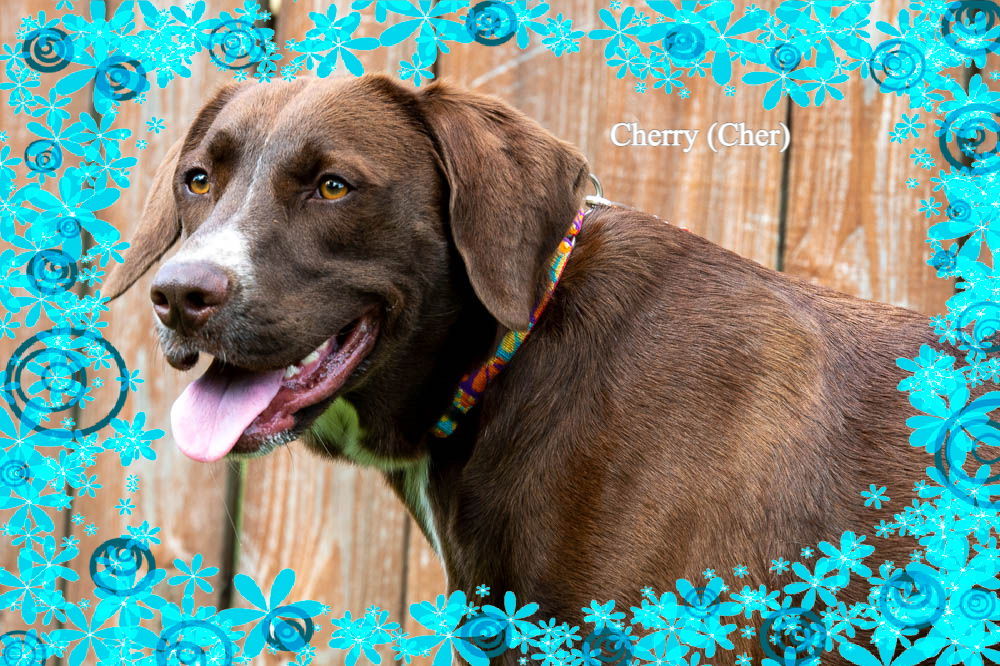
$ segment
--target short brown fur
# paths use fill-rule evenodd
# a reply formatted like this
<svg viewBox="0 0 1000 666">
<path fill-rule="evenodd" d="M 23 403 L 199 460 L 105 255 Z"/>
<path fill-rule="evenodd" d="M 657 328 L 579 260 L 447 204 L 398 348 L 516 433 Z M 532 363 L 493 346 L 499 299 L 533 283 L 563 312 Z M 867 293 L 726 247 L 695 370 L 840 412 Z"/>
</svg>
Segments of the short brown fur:
<svg viewBox="0 0 1000 666">
<path fill-rule="evenodd" d="M 701 580 L 701 570 L 747 565 L 752 574 L 739 582 L 777 589 L 786 581 L 766 572 L 771 558 L 798 559 L 799 550 L 851 530 L 863 535 L 893 511 L 865 509 L 858 492 L 872 483 L 886 486 L 896 508 L 906 505 L 930 458 L 907 444 L 906 417 L 915 413 L 896 386 L 905 375 L 894 360 L 915 355 L 922 343 L 939 347 L 923 315 L 897 307 L 860 300 L 761 266 L 648 214 L 614 206 L 590 211 L 554 297 L 532 334 L 452 437 L 442 440 L 427 435 L 462 375 L 484 359 L 506 327 L 523 326 L 544 285 L 544 265 L 585 194 L 588 168 L 581 154 L 502 102 L 442 82 L 414 92 L 381 75 L 361 79 L 222 91 L 199 116 L 180 152 L 180 163 L 227 122 L 239 146 L 254 154 L 265 135 L 270 145 L 316 142 L 308 134 L 336 128 L 346 148 L 365 158 L 372 197 L 314 214 L 282 201 L 280 186 L 253 206 L 254 261 L 274 273 L 216 330 L 214 339 L 165 341 L 165 350 L 224 352 L 251 369 L 280 367 L 299 357 L 364 305 L 375 303 L 384 311 L 384 332 L 366 367 L 342 392 L 359 412 L 369 455 L 387 463 L 385 475 L 429 534 L 437 532 L 450 588 L 469 591 L 483 583 L 494 590 L 482 603 L 499 603 L 504 590 L 541 604 L 540 615 L 578 623 L 591 600 L 615 599 L 620 609 L 639 604 L 642 586 L 671 591 L 676 579 Z M 223 214 L 164 199 L 175 170 L 166 168 L 151 191 L 145 222 L 126 265 L 111 280 L 112 295 L 128 287 L 176 238 L 178 216 L 187 237 L 203 224 L 223 224 Z M 427 460 L 432 525 L 405 492 L 405 463 Z M 907 539 L 870 540 L 881 560 L 904 561 L 915 545 Z M 311 94 L 309 111 L 290 129 L 280 123 L 282 109 Z M 738 653 L 762 654 L 756 639 L 738 639 L 735 651 L 721 653 L 712 663 L 732 663 Z M 309 447 L 332 457 L 344 457 L 336 447 L 307 435 Z M 264 135 L 233 129 L 277 117 Z M 841 596 L 850 603 L 866 592 L 855 585 Z M 233 183 L 243 167 L 240 161 L 224 168 Z M 307 415 L 296 434 L 305 433 L 317 412 Z M 288 240 L 290 224 L 302 238 Z"/>
</svg>

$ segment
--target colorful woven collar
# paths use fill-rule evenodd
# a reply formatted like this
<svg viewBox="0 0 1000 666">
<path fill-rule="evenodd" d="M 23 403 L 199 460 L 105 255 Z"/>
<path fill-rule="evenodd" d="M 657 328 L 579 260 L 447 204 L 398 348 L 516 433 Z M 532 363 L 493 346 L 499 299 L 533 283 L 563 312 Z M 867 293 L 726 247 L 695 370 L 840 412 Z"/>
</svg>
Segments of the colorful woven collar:
<svg viewBox="0 0 1000 666">
<path fill-rule="evenodd" d="M 548 266 L 548 283 L 544 294 L 530 316 L 528 327 L 521 331 L 509 331 L 503 336 L 491 357 L 475 371 L 465 375 L 460 382 L 450 406 L 431 431 L 435 437 L 444 438 L 452 434 L 457 427 L 459 419 L 471 409 L 485 391 L 488 385 L 503 369 L 528 336 L 547 305 L 558 283 L 569 256 L 575 246 L 576 237 L 582 226 L 585 212 L 582 208 L 577 213 L 571 225 L 550 260 Z"/>
</svg>

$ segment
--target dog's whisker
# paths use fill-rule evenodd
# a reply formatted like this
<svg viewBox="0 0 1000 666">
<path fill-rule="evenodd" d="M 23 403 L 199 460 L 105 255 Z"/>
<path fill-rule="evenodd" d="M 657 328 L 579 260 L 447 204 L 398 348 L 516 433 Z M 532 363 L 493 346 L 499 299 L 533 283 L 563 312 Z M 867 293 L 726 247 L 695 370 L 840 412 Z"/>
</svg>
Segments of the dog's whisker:
<svg viewBox="0 0 1000 666">
<path fill-rule="evenodd" d="M 229 497 L 224 497 L 222 502 L 224 511 L 229 524 L 232 529 L 232 534 L 238 548 L 242 549 L 243 547 L 240 531 L 230 509 Z M 225 463 L 225 468 L 228 472 L 232 471 L 239 475 L 240 473 L 240 462 L 232 462 L 230 463 Z M 215 465 L 209 465 L 210 475 L 214 483 L 219 482 L 217 469 Z M 228 485 L 230 479 L 226 478 L 224 483 Z M 237 475 L 237 484 L 239 483 Z"/>
</svg>

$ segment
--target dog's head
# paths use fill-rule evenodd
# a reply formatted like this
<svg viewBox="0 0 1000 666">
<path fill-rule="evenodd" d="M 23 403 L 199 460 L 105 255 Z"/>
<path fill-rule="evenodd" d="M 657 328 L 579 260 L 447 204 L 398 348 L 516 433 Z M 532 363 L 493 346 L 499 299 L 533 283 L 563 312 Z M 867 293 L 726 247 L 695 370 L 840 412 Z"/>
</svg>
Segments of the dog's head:
<svg viewBox="0 0 1000 666">
<path fill-rule="evenodd" d="M 460 318 L 469 294 L 502 328 L 523 329 L 544 287 L 544 266 L 582 200 L 589 170 L 580 153 L 501 101 L 437 82 L 418 92 L 379 74 L 361 78 L 237 84 L 224 87 L 201 109 L 183 139 L 175 144 L 156 174 L 126 263 L 113 271 L 103 292 L 112 298 L 123 292 L 180 240 L 180 250 L 158 269 L 150 293 L 163 353 L 173 367 L 190 370 L 202 352 L 215 358 L 210 368 L 179 397 L 170 415 L 176 440 L 186 454 L 200 460 L 215 460 L 231 452 L 256 454 L 297 437 L 340 396 L 357 394 L 366 385 L 379 385 L 373 396 L 387 420 L 407 402 L 407 394 L 423 391 L 450 326 Z"/>
</svg>

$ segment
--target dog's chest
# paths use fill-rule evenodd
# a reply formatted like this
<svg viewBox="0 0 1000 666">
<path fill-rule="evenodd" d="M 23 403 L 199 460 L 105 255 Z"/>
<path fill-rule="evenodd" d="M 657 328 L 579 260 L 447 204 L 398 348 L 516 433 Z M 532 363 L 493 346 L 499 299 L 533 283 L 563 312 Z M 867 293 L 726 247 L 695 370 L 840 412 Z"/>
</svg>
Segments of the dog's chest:
<svg viewBox="0 0 1000 666">
<path fill-rule="evenodd" d="M 440 555 L 442 550 L 428 493 L 429 473 L 428 474 L 429 458 L 424 457 L 417 460 L 392 458 L 378 455 L 363 444 L 367 433 L 360 423 L 357 411 L 349 401 L 341 397 L 336 400 L 317 420 L 310 430 L 310 435 L 318 440 L 328 449 L 337 450 L 350 461 L 361 466 L 372 467 L 397 479 L 396 486 L 404 502 L 436 551 Z"/>
</svg>

